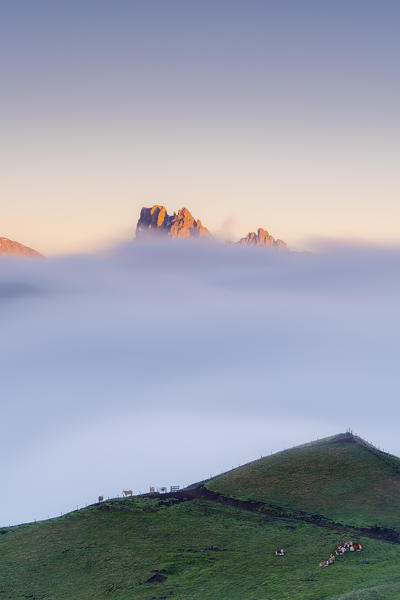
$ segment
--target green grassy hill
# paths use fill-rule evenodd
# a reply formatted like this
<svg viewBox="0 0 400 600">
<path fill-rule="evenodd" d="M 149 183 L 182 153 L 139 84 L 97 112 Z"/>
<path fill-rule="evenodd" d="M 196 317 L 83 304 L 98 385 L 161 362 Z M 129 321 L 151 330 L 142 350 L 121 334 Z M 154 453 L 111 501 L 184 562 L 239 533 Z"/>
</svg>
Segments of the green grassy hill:
<svg viewBox="0 0 400 600">
<path fill-rule="evenodd" d="M 302 456 L 303 463 L 309 461 L 309 472 L 317 466 L 319 451 L 324 458 L 328 448 L 342 448 L 342 441 L 337 437 L 270 457 L 274 466 L 275 485 L 263 488 L 261 480 L 269 470 L 252 463 L 209 481 L 208 486 L 232 495 L 236 493 L 246 499 L 247 488 L 254 492 L 267 501 L 265 509 L 259 504 L 227 498 L 198 485 L 190 489 L 165 496 L 117 499 L 89 507 L 52 520 L 0 529 L 0 600 L 106 600 L 165 600 L 171 598 L 182 600 L 385 600 L 400 598 L 400 544 L 374 539 L 372 533 L 365 531 L 366 537 L 349 527 L 310 525 L 294 510 L 291 518 L 283 518 L 268 510 L 272 488 L 274 501 L 279 497 L 278 470 L 274 462 L 287 454 Z M 348 472 L 349 456 L 355 456 L 362 466 L 371 459 L 371 485 L 378 480 L 377 459 L 384 472 L 395 469 L 396 460 L 386 456 L 380 457 L 373 448 L 366 450 L 360 440 L 347 443 L 345 454 L 337 454 L 330 480 L 316 488 L 315 498 L 304 492 L 288 499 L 288 505 L 307 507 L 304 498 L 317 507 L 340 483 L 350 485 L 342 473 Z M 328 568 L 318 568 L 318 562 L 327 559 L 339 541 L 351 537 L 364 543 L 362 553 L 347 553 Z M 349 522 L 355 523 L 360 510 L 344 503 L 342 509 L 349 517 Z M 370 523 L 369 516 L 373 511 L 371 494 L 361 521 Z M 238 473 L 246 473 L 247 468 L 252 475 L 239 484 Z M 274 550 L 283 547 L 286 552 L 285 557 L 275 557 Z M 385 512 L 379 501 L 376 505 L 380 519 Z M 281 474 L 282 485 L 288 483 Z M 162 581 L 150 581 L 153 576 Z M 339 456 L 346 457 L 343 464 Z M 280 494 L 287 493 L 288 486 Z"/>
<path fill-rule="evenodd" d="M 365 545 L 364 552 L 344 555 L 331 567 L 324 569 L 318 567 L 319 561 L 326 559 L 344 533 L 306 524 L 272 518 L 204 500 L 173 502 L 168 506 L 158 500 L 134 498 L 109 503 L 109 508 L 90 507 L 53 520 L 12 528 L 0 537 L 0 598 L 42 600 L 136 599 L 229 600 L 336 599 L 359 589 L 380 588 L 382 593 L 388 588 L 388 598 L 400 597 L 400 576 L 398 572 L 400 546 L 370 539 L 359 538 Z M 161 583 L 145 583 L 153 574 L 156 569 L 167 579 Z M 274 552 L 277 547 L 285 547 L 285 557 L 275 557 Z M 353 598 L 377 597 L 361 595 Z"/>
<path fill-rule="evenodd" d="M 226 495 L 242 499 L 253 499 L 289 510 L 304 511 L 311 514 L 316 513 L 340 523 L 370 527 L 376 525 L 400 530 L 400 459 L 378 450 L 360 438 L 349 434 L 340 434 L 335 436 L 293 448 L 255 461 L 221 475 L 207 482 L 207 488 Z"/>
</svg>

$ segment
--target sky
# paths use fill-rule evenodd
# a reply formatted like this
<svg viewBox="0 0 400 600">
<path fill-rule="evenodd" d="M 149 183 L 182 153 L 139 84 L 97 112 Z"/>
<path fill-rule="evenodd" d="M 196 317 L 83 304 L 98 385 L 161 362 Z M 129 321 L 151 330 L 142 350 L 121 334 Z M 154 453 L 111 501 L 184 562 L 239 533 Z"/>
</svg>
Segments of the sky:
<svg viewBox="0 0 400 600">
<path fill-rule="evenodd" d="M 97 501 L 97 496 L 116 497 L 125 489 L 146 493 L 151 486 L 187 485 L 279 450 L 350 429 L 381 448 L 400 456 L 398 425 L 400 417 L 398 364 L 400 329 L 398 316 L 400 249 L 325 245 L 312 255 L 213 243 L 176 240 L 169 243 L 127 243 L 108 252 L 46 259 L 0 258 L 1 396 L 2 400 L 0 448 L 1 468 L 0 526 L 53 517 Z"/>
<path fill-rule="evenodd" d="M 0 6 L 0 225 L 0 235 L 19 241 L 49 256 L 90 251 L 132 239 L 141 205 L 164 204 L 172 211 L 185 206 L 218 237 L 236 239 L 261 226 L 294 248 L 307 248 L 314 237 L 353 239 L 385 244 L 399 242 L 399 164 L 400 46 L 399 31 L 400 4 L 395 0 L 317 0 L 248 1 L 106 0 L 4 0 Z"/>
</svg>

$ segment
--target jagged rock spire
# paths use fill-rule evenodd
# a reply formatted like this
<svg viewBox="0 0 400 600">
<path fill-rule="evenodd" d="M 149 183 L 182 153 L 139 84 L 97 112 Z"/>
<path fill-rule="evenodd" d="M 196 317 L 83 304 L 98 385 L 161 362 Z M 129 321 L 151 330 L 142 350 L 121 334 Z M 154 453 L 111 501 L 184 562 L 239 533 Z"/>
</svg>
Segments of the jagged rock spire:
<svg viewBox="0 0 400 600">
<path fill-rule="evenodd" d="M 245 245 L 249 245 L 269 247 L 286 248 L 286 243 L 280 239 L 276 239 L 265 230 L 261 228 L 257 229 L 257 233 L 253 232 L 248 233 L 246 237 L 241 238 L 238 243 Z"/>
<path fill-rule="evenodd" d="M 140 217 L 136 229 L 136 236 L 140 237 L 149 233 L 154 232 L 168 235 L 172 237 L 181 238 L 210 238 L 212 237 L 207 228 L 203 226 L 199 219 L 195 220 L 187 208 L 183 208 L 169 216 L 165 206 L 155 205 L 149 208 L 143 207 L 141 210 Z"/>
<path fill-rule="evenodd" d="M 150 233 L 157 233 L 167 235 L 176 238 L 202 238 L 211 239 L 212 237 L 207 228 L 203 226 L 199 219 L 195 220 L 187 208 L 183 208 L 171 215 L 168 214 L 166 208 L 161 205 L 155 205 L 151 207 L 142 207 L 136 229 L 136 236 L 139 238 Z M 239 240 L 239 244 L 278 248 L 286 248 L 286 243 L 279 239 L 276 239 L 261 227 L 257 232 L 251 232 Z"/>
</svg>

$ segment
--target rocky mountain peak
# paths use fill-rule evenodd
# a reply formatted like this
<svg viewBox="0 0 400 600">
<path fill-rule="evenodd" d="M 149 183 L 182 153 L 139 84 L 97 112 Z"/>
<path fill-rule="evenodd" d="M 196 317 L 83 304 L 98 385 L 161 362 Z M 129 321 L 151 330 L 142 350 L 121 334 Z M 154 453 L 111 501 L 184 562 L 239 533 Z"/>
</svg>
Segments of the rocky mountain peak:
<svg viewBox="0 0 400 600">
<path fill-rule="evenodd" d="M 286 243 L 280 239 L 276 239 L 265 230 L 261 228 L 258 228 L 257 233 L 253 232 L 249 232 L 246 237 L 241 238 L 239 241 L 240 244 L 245 245 L 249 245 L 282 248 L 286 248 Z"/>
<path fill-rule="evenodd" d="M 28 247 L 4 237 L 0 237 L 0 255 L 5 255 L 28 256 L 33 256 L 38 257 L 42 256 L 40 253 L 33 249 Z"/>
<path fill-rule="evenodd" d="M 151 207 L 142 207 L 136 229 L 136 236 L 139 238 L 150 233 L 156 233 L 165 235 L 176 238 L 201 238 L 212 239 L 212 235 L 199 219 L 195 219 L 187 208 L 182 208 L 170 215 L 168 213 L 165 207 L 161 205 L 155 205 Z M 255 232 L 251 232 L 239 240 L 239 244 L 265 247 L 280 248 L 286 248 L 286 243 L 279 239 L 276 239 L 265 230 L 260 228 Z"/>
<path fill-rule="evenodd" d="M 177 238 L 210 238 L 212 237 L 207 228 L 203 226 L 199 219 L 195 220 L 187 208 L 179 209 L 177 213 L 175 211 L 172 215 L 168 215 L 165 206 L 155 205 L 149 208 L 145 207 L 141 208 L 140 217 L 136 229 L 136 236 L 141 237 L 146 234 L 155 232 Z"/>
</svg>

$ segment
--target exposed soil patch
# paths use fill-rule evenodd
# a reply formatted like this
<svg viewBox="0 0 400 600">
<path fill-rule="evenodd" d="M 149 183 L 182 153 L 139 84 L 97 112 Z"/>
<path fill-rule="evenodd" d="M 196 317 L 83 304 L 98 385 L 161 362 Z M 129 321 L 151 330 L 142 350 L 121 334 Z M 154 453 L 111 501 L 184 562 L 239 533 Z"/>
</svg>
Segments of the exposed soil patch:
<svg viewBox="0 0 400 600">
<path fill-rule="evenodd" d="M 280 507 L 268 506 L 261 502 L 250 500 L 246 501 L 228 497 L 206 488 L 203 483 L 201 483 L 176 492 L 168 493 L 162 495 L 163 500 L 170 498 L 174 498 L 178 501 L 187 501 L 197 499 L 207 500 L 240 509 L 265 515 L 274 518 L 286 519 L 293 523 L 299 521 L 325 528 L 344 531 L 355 536 L 361 536 L 386 541 L 400 545 L 400 535 L 397 531 L 393 529 L 377 527 L 378 526 L 361 528 L 347 525 L 335 522 L 319 514 L 310 514 L 300 511 L 293 513 L 287 512 Z M 149 494 L 150 497 L 161 497 L 157 494 Z"/>
</svg>

